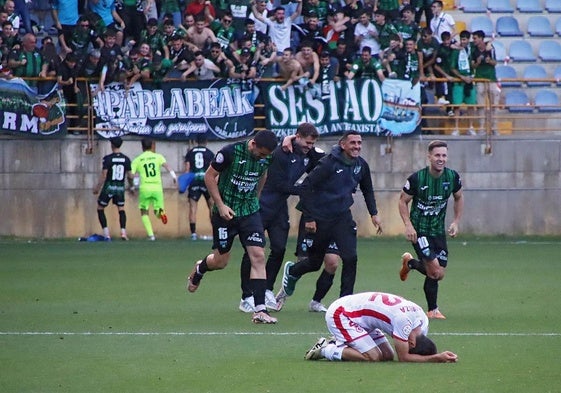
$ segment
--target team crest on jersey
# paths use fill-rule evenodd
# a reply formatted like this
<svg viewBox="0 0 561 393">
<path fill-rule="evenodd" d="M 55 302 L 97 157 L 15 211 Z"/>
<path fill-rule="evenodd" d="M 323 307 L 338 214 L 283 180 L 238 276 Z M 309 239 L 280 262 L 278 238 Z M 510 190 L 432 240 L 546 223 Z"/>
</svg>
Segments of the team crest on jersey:
<svg viewBox="0 0 561 393">
<path fill-rule="evenodd" d="M 360 173 L 361 171 L 361 166 L 359 165 L 357 166 L 355 166 L 353 172 L 355 175 Z"/>
<path fill-rule="evenodd" d="M 222 153 L 221 152 L 217 153 L 217 154 L 215 158 L 215 161 L 220 164 L 224 162 L 224 157 Z"/>
<path fill-rule="evenodd" d="M 406 183 L 405 183 L 403 188 L 407 190 L 411 189 L 410 188 L 410 184 L 408 180 L 407 179 Z"/>
<path fill-rule="evenodd" d="M 450 182 L 443 182 L 442 185 L 443 185 L 443 189 L 447 192 L 450 187 Z"/>
<path fill-rule="evenodd" d="M 305 157 L 303 161 L 305 166 L 307 166 L 309 162 L 309 158 Z"/>
</svg>

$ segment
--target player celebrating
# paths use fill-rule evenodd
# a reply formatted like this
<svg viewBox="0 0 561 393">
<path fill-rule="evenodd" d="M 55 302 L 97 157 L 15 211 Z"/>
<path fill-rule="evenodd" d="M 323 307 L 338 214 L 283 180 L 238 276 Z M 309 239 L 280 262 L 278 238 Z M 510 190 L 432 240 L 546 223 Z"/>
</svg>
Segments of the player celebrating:
<svg viewBox="0 0 561 393">
<path fill-rule="evenodd" d="M 399 203 L 399 212 L 405 226 L 405 236 L 412 243 L 418 259 L 414 259 L 410 253 L 403 253 L 402 258 L 402 266 L 399 274 L 402 281 L 406 280 L 411 269 L 417 270 L 425 276 L 424 290 L 428 306 L 428 318 L 445 319 L 444 315 L 440 312 L 437 305 L 438 281 L 443 279 L 448 260 L 445 223 L 448 199 L 452 195 L 454 199 L 454 218 L 448 229 L 449 236 L 454 237 L 458 234 L 458 224 L 463 213 L 464 204 L 461 179 L 457 172 L 446 167 L 448 149 L 445 141 L 435 140 L 428 144 L 428 154 L 429 166 L 414 173 L 408 178 L 401 192 Z M 411 202 L 410 213 L 408 207 Z"/>
<path fill-rule="evenodd" d="M 195 177 L 189 186 L 188 191 L 189 215 L 189 222 L 192 240 L 197 240 L 196 226 L 196 222 L 198 202 L 201 196 L 204 196 L 210 213 L 212 209 L 213 201 L 204 182 L 204 174 L 215 154 L 206 147 L 207 141 L 205 134 L 199 134 L 197 137 L 197 145 L 188 151 L 185 157 L 185 172 L 195 173 Z"/>
<path fill-rule="evenodd" d="M 306 353 L 305 358 L 311 360 L 327 359 L 333 361 L 366 361 L 370 362 L 385 361 L 390 361 L 394 359 L 394 351 L 384 333 L 392 336 L 398 361 L 403 362 L 433 362 L 448 363 L 457 361 L 457 355 L 449 351 L 437 353 L 436 345 L 427 337 L 429 322 L 427 317 L 420 306 L 399 296 L 380 292 L 365 292 L 340 298 L 330 305 L 326 314 L 327 327 L 333 336 L 331 340 L 320 338 L 316 344 Z"/>
<path fill-rule="evenodd" d="M 143 152 L 132 161 L 132 174 L 139 173 L 140 180 L 139 195 L 139 207 L 141 214 L 141 219 L 146 230 L 149 240 L 155 241 L 152 225 L 148 213 L 151 204 L 156 215 L 165 225 L 168 220 L 164 208 L 164 199 L 161 175 L 161 167 L 163 166 L 170 174 L 175 185 L 177 182 L 177 177 L 174 171 L 169 167 L 164 156 L 155 152 L 155 142 L 147 138 L 143 138 L 141 142 Z"/>
<path fill-rule="evenodd" d="M 93 190 L 94 195 L 100 194 L 97 201 L 97 212 L 99 221 L 102 228 L 103 235 L 107 241 L 111 239 L 104 210 L 108 205 L 110 200 L 117 206 L 119 214 L 119 221 L 121 229 L 121 240 L 128 240 L 126 229 L 125 194 L 125 177 L 127 177 L 131 187 L 133 183 L 133 176 L 131 172 L 131 161 L 127 156 L 120 152 L 120 148 L 123 142 L 120 137 L 110 138 L 112 153 L 103 157 L 101 174 L 97 183 Z"/>
<path fill-rule="evenodd" d="M 266 172 L 271 162 L 271 155 L 277 144 L 276 135 L 269 130 L 258 131 L 252 139 L 227 145 L 218 152 L 205 174 L 205 183 L 215 203 L 212 215 L 213 239 L 213 253 L 196 262 L 194 267 L 188 278 L 187 289 L 191 293 L 197 290 L 203 277 L 206 272 L 225 268 L 228 263 L 234 238 L 238 235 L 241 242 L 248 254 L 251 264 L 250 285 L 254 298 L 255 305 L 252 319 L 254 323 L 272 324 L 277 322 L 276 318 L 271 317 L 266 310 L 265 295 L 267 285 L 265 263 L 265 238 L 262 220 L 260 216 L 258 195 L 266 180 Z"/>
</svg>

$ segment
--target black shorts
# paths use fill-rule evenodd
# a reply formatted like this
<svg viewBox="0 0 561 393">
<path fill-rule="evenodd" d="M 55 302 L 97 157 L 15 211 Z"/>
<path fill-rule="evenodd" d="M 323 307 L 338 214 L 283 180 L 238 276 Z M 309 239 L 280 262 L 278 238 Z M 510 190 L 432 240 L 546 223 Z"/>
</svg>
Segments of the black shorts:
<svg viewBox="0 0 561 393">
<path fill-rule="evenodd" d="M 112 186 L 104 186 L 104 187 L 99 196 L 97 201 L 99 205 L 104 207 L 108 206 L 109 202 L 112 201 L 114 205 L 121 207 L 125 206 L 125 191 L 124 187 Z"/>
<path fill-rule="evenodd" d="M 207 201 L 210 199 L 210 195 L 204 181 L 193 181 L 190 185 L 188 189 L 188 198 L 197 201 L 199 200 L 201 196 L 204 196 Z"/>
<path fill-rule="evenodd" d="M 211 221 L 213 229 L 213 249 L 217 249 L 221 255 L 230 251 L 235 237 L 238 235 L 241 243 L 244 247 L 251 246 L 256 246 L 264 248 L 266 244 L 263 226 L 259 212 L 256 212 L 250 215 L 241 217 L 235 217 L 231 220 L 227 221 L 220 217 L 219 213 L 215 212 L 211 216 Z"/>
<path fill-rule="evenodd" d="M 418 258 L 427 261 L 432 260 L 436 258 L 438 261 L 440 266 L 445 267 L 447 266 L 448 258 L 448 254 L 446 237 L 445 235 L 439 236 L 425 236 L 421 234 L 418 234 L 418 238 L 416 243 L 412 243 Z"/>
</svg>

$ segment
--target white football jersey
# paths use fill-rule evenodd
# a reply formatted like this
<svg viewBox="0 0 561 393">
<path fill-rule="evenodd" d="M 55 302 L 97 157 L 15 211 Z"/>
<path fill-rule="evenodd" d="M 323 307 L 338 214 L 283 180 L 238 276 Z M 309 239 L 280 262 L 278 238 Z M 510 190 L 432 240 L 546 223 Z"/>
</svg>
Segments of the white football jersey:
<svg viewBox="0 0 561 393">
<path fill-rule="evenodd" d="M 337 327 L 337 319 L 342 317 L 349 319 L 368 332 L 378 329 L 398 340 L 407 341 L 411 331 L 421 325 L 421 333 L 425 335 L 428 333 L 428 319 L 422 308 L 416 304 L 399 296 L 387 293 L 375 292 L 366 292 L 346 296 L 339 299 L 331 304 L 326 314 L 326 320 L 332 319 Z"/>
</svg>

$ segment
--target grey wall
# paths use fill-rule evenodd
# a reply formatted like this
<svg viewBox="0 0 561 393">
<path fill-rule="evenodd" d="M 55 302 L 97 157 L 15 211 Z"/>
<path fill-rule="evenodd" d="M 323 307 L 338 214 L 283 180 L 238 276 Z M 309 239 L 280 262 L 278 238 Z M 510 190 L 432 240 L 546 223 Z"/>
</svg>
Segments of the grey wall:
<svg viewBox="0 0 561 393">
<path fill-rule="evenodd" d="M 460 227 L 461 232 L 475 234 L 523 234 L 552 235 L 561 233 L 561 197 L 561 137 L 555 134 L 541 137 L 499 136 L 492 141 L 492 154 L 484 154 L 485 142 L 481 137 L 441 137 L 449 142 L 449 166 L 459 171 L 464 182 L 465 212 Z M 110 152 L 109 142 L 103 140 L 96 142 L 93 154 L 85 154 L 85 139 L 71 136 L 61 141 L 0 139 L 0 236 L 12 236 L 42 238 L 75 237 L 100 231 L 96 213 L 96 197 L 91 191 L 101 171 L 101 158 Z M 364 137 L 362 154 L 371 166 L 379 209 L 386 235 L 402 234 L 403 227 L 397 211 L 399 192 L 408 175 L 426 165 L 426 145 L 436 137 L 394 139 L 391 153 L 386 152 L 387 139 Z M 189 235 L 186 196 L 176 193 L 169 175 L 163 174 L 169 223 L 165 226 L 153 219 L 156 235 L 177 237 Z M 177 173 L 183 170 L 183 157 L 188 148 L 186 143 L 157 142 L 157 151 L 163 154 Z M 358 191 L 353 209 L 361 236 L 371 236 L 375 232 Z M 128 197 L 127 206 L 129 236 L 145 237 L 134 197 Z M 199 233 L 210 234 L 207 207 L 201 201 L 199 209 Z M 125 141 L 122 150 L 132 158 L 141 152 L 140 141 L 130 138 Z M 118 236 L 118 220 L 115 208 L 111 206 L 106 211 L 113 235 Z M 335 142 L 335 138 L 323 138 L 318 145 L 326 150 Z M 292 234 L 297 224 L 297 213 L 291 209 Z M 216 152 L 223 143 L 210 143 L 209 147 Z M 293 207 L 296 201 L 292 197 L 289 202 Z"/>
</svg>

